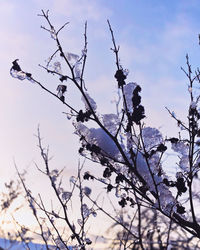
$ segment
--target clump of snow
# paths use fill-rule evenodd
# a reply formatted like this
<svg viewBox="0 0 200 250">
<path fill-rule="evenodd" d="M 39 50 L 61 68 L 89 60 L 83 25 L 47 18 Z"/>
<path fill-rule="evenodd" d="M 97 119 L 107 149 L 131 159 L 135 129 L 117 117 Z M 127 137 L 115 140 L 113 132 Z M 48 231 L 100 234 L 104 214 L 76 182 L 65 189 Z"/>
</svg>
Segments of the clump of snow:
<svg viewBox="0 0 200 250">
<path fill-rule="evenodd" d="M 175 200 L 171 192 L 167 186 L 163 183 L 163 179 L 161 175 L 160 177 L 157 170 L 159 157 L 154 157 L 151 163 L 151 158 L 148 165 L 146 160 L 142 154 L 143 153 L 137 152 L 136 159 L 136 168 L 140 176 L 142 176 L 145 181 L 146 181 L 149 191 L 153 192 L 158 193 L 159 198 L 159 202 L 161 206 L 162 209 L 167 213 L 171 213 L 172 210 L 175 205 Z"/>
<path fill-rule="evenodd" d="M 89 141 L 90 142 L 95 144 L 100 147 L 105 154 L 114 158 L 117 158 L 119 153 L 119 151 L 117 147 L 113 141 L 106 133 L 102 128 L 94 129 L 96 128 L 92 128 L 88 131 L 90 131 L 90 133 L 88 137 Z"/>
<path fill-rule="evenodd" d="M 124 87 L 124 93 L 126 101 L 128 111 L 132 113 L 133 111 L 133 107 L 132 102 L 133 92 L 137 85 L 137 83 L 131 82 L 127 84 Z"/>
<path fill-rule="evenodd" d="M 189 151 L 189 149 L 188 145 L 187 145 L 183 142 L 181 141 L 179 141 L 175 143 L 172 143 L 172 147 L 171 148 L 176 152 L 182 155 L 188 155 Z"/>
<path fill-rule="evenodd" d="M 19 71 L 11 69 L 10 73 L 12 77 L 17 78 L 20 80 L 25 80 L 26 78 L 26 73 L 22 71 Z"/>
<path fill-rule="evenodd" d="M 173 143 L 172 144 L 171 148 L 180 155 L 179 167 L 185 172 L 188 172 L 189 170 L 189 147 L 186 143 L 182 141 L 177 141 L 179 142 Z"/>
<path fill-rule="evenodd" d="M 167 186 L 163 182 L 163 177 L 158 174 L 161 168 L 160 163 L 159 153 L 154 154 L 153 156 L 149 158 L 147 164 L 147 161 L 141 152 L 134 149 L 136 160 L 136 168 L 138 173 L 145 181 L 149 190 L 150 191 L 158 194 L 161 207 L 166 213 L 170 213 L 175 205 L 175 200 L 171 192 Z M 88 128 L 80 122 L 75 124 L 76 129 L 76 133 L 80 136 L 84 136 L 87 142 L 91 144 L 94 144 L 101 148 L 102 152 L 100 152 L 106 156 L 111 157 L 118 160 L 120 155 L 119 150 L 114 142 L 107 134 L 102 128 Z M 163 140 L 161 133 L 156 129 L 150 127 L 143 129 L 143 139 L 146 147 L 149 149 L 154 146 L 160 144 Z M 109 122 L 107 124 L 107 116 L 105 116 L 106 121 L 106 125 L 112 127 Z M 108 116 L 109 118 L 113 117 L 116 118 L 115 116 Z M 122 173 L 125 174 L 126 170 Z"/>
<path fill-rule="evenodd" d="M 185 172 L 188 172 L 189 170 L 189 159 L 188 155 L 183 155 L 180 159 L 179 164 L 180 168 Z"/>
<path fill-rule="evenodd" d="M 154 147 L 157 146 L 162 143 L 163 143 L 163 138 L 161 133 L 158 129 L 149 127 L 144 127 L 146 128 L 143 128 L 142 132 L 142 136 L 145 148 L 148 152 L 150 150 Z"/>
<path fill-rule="evenodd" d="M 115 143 L 114 142 L 106 132 L 101 128 L 90 128 L 90 129 L 83 124 L 79 122 L 74 124 L 76 129 L 75 133 L 79 135 L 80 136 L 84 136 L 86 141 L 91 144 L 95 144 L 97 146 L 101 148 L 103 154 L 105 154 L 105 156 L 109 156 L 113 158 L 118 158 L 119 156 L 119 151 Z"/>
</svg>

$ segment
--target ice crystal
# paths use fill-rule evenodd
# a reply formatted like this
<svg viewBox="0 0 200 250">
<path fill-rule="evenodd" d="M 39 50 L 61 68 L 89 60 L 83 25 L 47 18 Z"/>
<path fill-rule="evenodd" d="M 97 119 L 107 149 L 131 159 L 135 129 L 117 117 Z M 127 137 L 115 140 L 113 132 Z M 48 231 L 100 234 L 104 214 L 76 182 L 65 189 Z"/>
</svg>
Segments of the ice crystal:
<svg viewBox="0 0 200 250">
<path fill-rule="evenodd" d="M 78 219 L 77 222 L 81 227 L 83 223 L 81 219 Z"/>
<path fill-rule="evenodd" d="M 87 49 L 83 49 L 82 52 L 82 56 L 86 56 L 87 54 Z"/>
<path fill-rule="evenodd" d="M 192 93 L 193 90 L 192 87 L 188 86 L 188 92 L 191 93 Z"/>
<path fill-rule="evenodd" d="M 67 118 L 69 121 L 72 117 L 72 115 L 71 114 L 67 114 Z"/>
<path fill-rule="evenodd" d="M 56 40 L 57 36 L 56 37 L 56 32 L 54 28 L 55 27 L 51 27 L 51 32 L 50 30 L 51 38 L 55 40 Z"/>
<path fill-rule="evenodd" d="M 119 119 L 117 115 L 113 114 L 104 114 L 103 117 L 103 123 L 105 127 L 113 136 L 116 135 L 119 124 Z"/>
<path fill-rule="evenodd" d="M 20 80 L 25 80 L 27 76 L 26 77 L 26 73 L 22 71 L 19 71 L 12 69 L 10 71 L 11 76 Z"/>
<path fill-rule="evenodd" d="M 75 184 L 77 180 L 78 179 L 74 176 L 71 176 L 70 179 L 70 183 Z"/>
<path fill-rule="evenodd" d="M 86 97 L 82 96 L 81 100 L 84 102 L 86 110 L 90 110 L 90 108 L 88 104 L 88 101 L 93 111 L 96 111 L 97 107 L 96 103 L 90 96 L 87 92 L 85 92 L 85 96 Z M 86 100 L 87 98 L 87 102 Z"/>
<path fill-rule="evenodd" d="M 51 171 L 50 174 L 52 182 L 56 182 L 57 179 L 59 175 L 59 171 L 56 169 L 55 169 Z"/>
<path fill-rule="evenodd" d="M 24 71 L 19 71 L 12 69 L 11 68 L 10 73 L 13 78 L 16 78 L 20 80 L 26 80 L 24 79 L 31 81 L 29 82 L 35 83 L 35 81 L 31 76 L 31 74 L 23 72 Z"/>
<path fill-rule="evenodd" d="M 171 114 L 173 118 L 176 118 L 176 115 L 174 111 L 171 113 Z"/>
<path fill-rule="evenodd" d="M 81 72 L 80 68 L 81 62 L 76 62 L 74 66 L 74 70 L 76 79 L 80 79 L 81 77 Z"/>
<path fill-rule="evenodd" d="M 12 63 L 13 65 L 10 70 L 10 74 L 11 76 L 20 80 L 24 80 L 26 79 L 33 83 L 35 83 L 35 80 L 33 79 L 31 74 L 26 72 L 22 71 L 20 65 L 18 63 L 18 59 L 14 60 Z"/>
<path fill-rule="evenodd" d="M 46 240 L 48 240 L 51 235 L 51 232 L 49 228 L 48 230 L 43 232 L 43 235 Z"/>
<path fill-rule="evenodd" d="M 61 74 L 61 72 L 62 74 L 61 63 L 57 61 L 58 62 L 54 62 L 53 67 L 54 71 Z"/>
<path fill-rule="evenodd" d="M 145 180 L 150 191 L 159 193 L 159 198 L 160 204 L 164 210 L 165 210 L 169 211 L 172 207 L 174 203 L 175 200 L 171 192 L 168 188 L 163 182 L 163 181 L 162 177 L 157 174 L 155 174 L 157 171 L 157 164 L 150 164 L 148 165 L 143 155 L 139 152 L 138 152 L 136 156 L 136 167 L 138 172 L 143 178 Z M 154 161 L 157 163 L 157 160 Z"/>
<path fill-rule="evenodd" d="M 33 78 L 26 75 L 26 79 L 32 83 L 35 83 L 35 80 Z"/>
<path fill-rule="evenodd" d="M 58 91 L 57 95 L 60 97 L 63 96 L 67 89 L 66 85 L 58 85 L 56 90 Z"/>
<path fill-rule="evenodd" d="M 117 185 L 115 195 L 117 198 L 121 197 L 121 189 L 119 185 Z"/>
<path fill-rule="evenodd" d="M 104 178 L 98 178 L 99 181 L 105 184 L 108 184 L 108 180 Z"/>
<path fill-rule="evenodd" d="M 57 189 L 58 193 L 59 194 L 60 194 L 64 192 L 64 189 L 63 188 L 59 186 Z"/>
<path fill-rule="evenodd" d="M 126 77 L 128 76 L 129 72 L 129 70 L 128 69 L 124 69 L 123 72 Z"/>
<path fill-rule="evenodd" d="M 79 56 L 73 53 L 66 53 L 65 55 L 68 61 L 75 61 L 76 62 L 79 58 Z"/>
</svg>

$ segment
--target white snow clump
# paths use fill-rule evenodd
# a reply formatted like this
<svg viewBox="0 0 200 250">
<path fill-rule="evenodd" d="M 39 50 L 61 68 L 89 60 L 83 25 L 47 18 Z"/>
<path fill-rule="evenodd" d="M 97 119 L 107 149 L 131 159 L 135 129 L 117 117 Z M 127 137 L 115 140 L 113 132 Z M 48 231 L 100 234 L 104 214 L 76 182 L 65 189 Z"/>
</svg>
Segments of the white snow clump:
<svg viewBox="0 0 200 250">
<path fill-rule="evenodd" d="M 142 136 L 145 148 L 148 152 L 150 150 L 154 147 L 157 146 L 162 143 L 163 143 L 163 138 L 161 133 L 158 129 L 149 127 L 144 127 L 146 128 L 143 128 L 142 132 Z"/>
<path fill-rule="evenodd" d="M 179 142 L 172 143 L 171 148 L 181 156 L 179 156 L 180 160 L 179 162 L 179 166 L 184 172 L 188 172 L 189 170 L 189 146 L 185 143 L 182 141 L 177 141 Z"/>
<path fill-rule="evenodd" d="M 136 167 L 139 174 L 143 177 L 147 184 L 149 189 L 149 191 L 157 193 L 158 191 L 159 200 L 161 207 L 166 213 L 170 213 L 174 207 L 175 205 L 175 200 L 171 192 L 167 186 L 163 183 L 163 178 L 154 172 L 156 171 L 155 169 L 156 165 L 150 164 L 149 167 L 145 159 L 141 153 L 139 152 L 138 152 L 136 157 Z"/>
<path fill-rule="evenodd" d="M 132 113 L 133 111 L 133 107 L 132 102 L 133 92 L 137 85 L 137 83 L 131 82 L 127 84 L 124 87 L 124 94 L 126 99 L 126 103 L 127 105 L 128 111 Z"/>
<path fill-rule="evenodd" d="M 109 156 L 113 158 L 118 158 L 119 156 L 119 151 L 117 147 L 113 141 L 106 133 L 102 128 L 89 128 L 87 127 L 83 124 L 79 122 L 79 123 L 74 124 L 76 131 L 75 133 L 79 135 L 84 136 L 87 142 L 91 144 L 95 144 L 97 146 L 101 148 L 103 154 L 105 154 L 105 156 Z"/>
</svg>

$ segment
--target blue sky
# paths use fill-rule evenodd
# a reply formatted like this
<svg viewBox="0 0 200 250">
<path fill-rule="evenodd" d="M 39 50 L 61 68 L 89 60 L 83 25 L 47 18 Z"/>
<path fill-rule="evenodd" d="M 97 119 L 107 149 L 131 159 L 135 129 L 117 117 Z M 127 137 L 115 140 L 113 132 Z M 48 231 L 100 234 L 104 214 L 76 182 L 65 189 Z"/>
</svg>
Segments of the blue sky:
<svg viewBox="0 0 200 250">
<path fill-rule="evenodd" d="M 185 65 L 185 54 L 189 53 L 193 67 L 199 66 L 199 50 L 198 39 L 200 15 L 200 6 L 198 0 L 170 0 L 166 1 L 150 0 L 108 0 L 52 0 L 48 1 L 36 0 L 0 0 L 0 20 L 1 24 L 0 35 L 0 52 L 1 56 L 0 67 L 1 80 L 0 103 L 0 122 L 1 178 L 0 185 L 3 185 L 5 179 L 15 177 L 13 159 L 14 157 L 20 169 L 27 168 L 30 174 L 30 183 L 35 186 L 37 191 L 41 189 L 41 182 L 36 182 L 37 174 L 33 162 L 40 162 L 35 135 L 39 123 L 44 140 L 49 145 L 54 158 L 52 162 L 53 167 L 61 168 L 66 165 L 66 175 L 72 175 L 77 165 L 78 138 L 73 134 L 73 128 L 71 124 L 62 113 L 66 109 L 63 106 L 38 87 L 28 82 L 21 82 L 10 77 L 9 70 L 14 59 L 19 58 L 20 64 L 25 71 L 32 72 L 37 79 L 54 90 L 58 83 L 57 79 L 49 76 L 38 67 L 39 63 L 43 63 L 55 49 L 54 42 L 47 33 L 40 29 L 40 24 L 44 25 L 44 20 L 36 15 L 43 9 L 49 9 L 51 17 L 57 28 L 68 20 L 70 23 L 62 34 L 63 45 L 68 52 L 81 53 L 83 42 L 84 22 L 88 20 L 88 62 L 86 68 L 86 83 L 91 94 L 97 101 L 99 110 L 105 113 L 114 110 L 114 106 L 110 103 L 116 91 L 116 83 L 113 76 L 116 70 L 113 53 L 110 49 L 112 43 L 106 20 L 109 19 L 115 32 L 116 40 L 120 47 L 120 57 L 123 67 L 130 69 L 129 80 L 139 83 L 142 88 L 142 100 L 146 109 L 147 118 L 146 123 L 157 127 L 162 127 L 163 133 L 167 132 L 171 134 L 175 132 L 175 124 L 168 115 L 165 109 L 165 105 L 175 111 L 183 117 L 188 104 L 187 97 L 187 81 L 179 67 Z M 69 100 L 76 105 L 79 97 L 76 93 L 70 92 Z"/>
</svg>

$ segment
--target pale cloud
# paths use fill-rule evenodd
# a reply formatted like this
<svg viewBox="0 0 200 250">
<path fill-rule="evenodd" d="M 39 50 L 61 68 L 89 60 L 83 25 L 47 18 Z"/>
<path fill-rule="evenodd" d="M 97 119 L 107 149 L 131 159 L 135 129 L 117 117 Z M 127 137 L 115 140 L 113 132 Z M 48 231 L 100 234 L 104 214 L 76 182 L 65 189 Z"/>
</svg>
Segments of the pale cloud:
<svg viewBox="0 0 200 250">
<path fill-rule="evenodd" d="M 99 5 L 99 1 L 85 0 L 54 0 L 52 5 L 53 9 L 54 10 L 58 13 L 60 13 L 70 17 L 70 19 L 74 19 L 79 22 L 85 21 L 87 20 L 98 21 L 101 19 L 111 15 L 111 10 L 100 4 Z"/>
<path fill-rule="evenodd" d="M 107 18 L 112 15 L 112 10 L 105 6 L 106 5 L 101 4 L 101 1 L 85 0 L 51 0 L 47 2 L 47 1 L 34 0 L 35 4 L 39 7 L 45 10 L 49 10 L 55 14 L 53 15 L 63 15 L 68 18 L 72 21 L 78 23 L 82 23 L 86 21 L 98 21 L 102 19 L 103 18 Z"/>
</svg>

